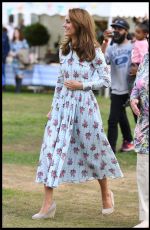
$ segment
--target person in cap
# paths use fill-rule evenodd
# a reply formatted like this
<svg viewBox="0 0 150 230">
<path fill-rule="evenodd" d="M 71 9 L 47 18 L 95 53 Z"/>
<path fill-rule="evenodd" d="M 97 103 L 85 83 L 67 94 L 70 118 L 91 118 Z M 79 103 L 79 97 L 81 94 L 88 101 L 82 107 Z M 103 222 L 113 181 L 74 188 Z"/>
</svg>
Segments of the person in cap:
<svg viewBox="0 0 150 230">
<path fill-rule="evenodd" d="M 111 31 L 108 30 L 104 31 L 104 40 L 102 46 L 102 50 L 105 54 L 106 61 L 111 67 L 111 101 L 110 112 L 108 122 L 108 139 L 111 146 L 114 152 L 116 152 L 116 147 L 118 135 L 118 124 L 119 122 L 123 137 L 123 141 L 122 146 L 120 150 L 126 152 L 130 151 L 134 149 L 133 140 L 129 123 L 126 112 L 126 108 L 123 106 L 129 97 L 129 93 L 127 81 L 127 78 L 129 74 L 131 62 L 131 53 L 133 45 L 127 38 L 128 33 L 129 29 L 129 24 L 125 19 L 121 18 L 116 18 L 111 25 L 113 30 Z M 112 45 L 108 45 L 110 36 L 112 39 Z M 112 34 L 113 31 L 113 36 Z"/>
</svg>

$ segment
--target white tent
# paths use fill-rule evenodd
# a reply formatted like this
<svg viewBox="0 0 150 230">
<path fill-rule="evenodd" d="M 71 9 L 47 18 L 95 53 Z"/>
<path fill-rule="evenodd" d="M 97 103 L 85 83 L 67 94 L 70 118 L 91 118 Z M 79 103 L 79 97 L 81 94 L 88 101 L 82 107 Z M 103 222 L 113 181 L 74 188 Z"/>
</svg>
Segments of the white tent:
<svg viewBox="0 0 150 230">
<path fill-rule="evenodd" d="M 104 17 L 113 17 L 117 16 L 126 17 L 143 17 L 148 16 L 148 1 L 147 3 L 131 2 L 119 2 L 121 3 L 111 2 L 106 3 L 104 2 L 77 2 L 72 2 L 68 3 L 64 2 L 45 2 L 41 4 L 40 2 L 35 2 L 31 3 L 28 3 L 29 10 L 37 14 L 44 14 L 53 15 L 58 14 L 63 16 L 67 14 L 69 8 L 73 8 L 78 7 L 88 10 L 92 15 L 98 15 Z"/>
<path fill-rule="evenodd" d="M 124 17 L 144 17 L 149 18 L 149 2 L 115 2 L 2 2 L 2 19 L 3 25 L 8 25 L 8 18 L 11 14 L 15 15 L 14 19 L 15 19 L 14 23 L 15 27 L 18 24 L 17 17 L 18 14 L 21 13 L 24 15 L 24 21 L 25 25 L 31 24 L 31 15 L 33 14 L 40 15 L 45 14 L 51 16 L 58 14 L 57 15 L 65 16 L 68 12 L 68 9 L 73 8 L 81 8 L 85 9 L 92 15 L 96 15 L 102 17 L 107 17 L 108 19 L 108 27 L 112 22 L 112 18 L 117 16 Z M 107 97 L 109 92 L 107 88 L 105 91 L 105 97 L 106 95 Z"/>
<path fill-rule="evenodd" d="M 88 10 L 91 15 L 97 15 L 103 17 L 110 17 L 110 18 L 118 16 L 125 17 L 149 17 L 149 3 L 147 2 L 114 2 L 68 2 L 15 2 L 4 2 L 2 3 L 3 23 L 5 24 L 8 22 L 7 18 L 10 14 L 14 14 L 15 15 L 19 13 L 23 13 L 25 16 L 25 23 L 28 24 L 30 23 L 29 16 L 33 13 L 38 15 L 45 14 L 52 16 L 53 15 L 58 14 L 63 16 L 67 14 L 69 8 L 79 7 Z"/>
</svg>

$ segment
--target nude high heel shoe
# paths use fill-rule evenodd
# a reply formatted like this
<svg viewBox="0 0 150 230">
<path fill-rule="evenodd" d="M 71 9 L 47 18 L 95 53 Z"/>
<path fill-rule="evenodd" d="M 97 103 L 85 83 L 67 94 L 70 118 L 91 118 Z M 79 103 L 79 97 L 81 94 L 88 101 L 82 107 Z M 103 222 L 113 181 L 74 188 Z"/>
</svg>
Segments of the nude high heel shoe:
<svg viewBox="0 0 150 230">
<path fill-rule="evenodd" d="M 102 212 L 103 215 L 108 215 L 112 213 L 113 213 L 114 209 L 114 196 L 112 190 L 111 192 L 112 206 L 112 208 L 106 208 L 104 209 L 103 207 Z"/>
<path fill-rule="evenodd" d="M 54 201 L 48 210 L 47 213 L 41 214 L 38 213 L 32 216 L 32 219 L 41 219 L 54 218 L 56 210 L 56 204 Z"/>
</svg>

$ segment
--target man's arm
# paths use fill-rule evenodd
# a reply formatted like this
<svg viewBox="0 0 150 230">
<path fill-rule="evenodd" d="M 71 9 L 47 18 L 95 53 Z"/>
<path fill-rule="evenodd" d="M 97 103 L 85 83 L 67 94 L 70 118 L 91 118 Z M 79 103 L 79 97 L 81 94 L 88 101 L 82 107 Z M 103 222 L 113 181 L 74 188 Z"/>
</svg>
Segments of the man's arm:
<svg viewBox="0 0 150 230">
<path fill-rule="evenodd" d="M 109 40 L 112 36 L 112 31 L 110 30 L 105 30 L 103 34 L 104 38 L 103 42 L 101 46 L 101 49 L 104 54 L 105 54 L 105 52 L 109 42 Z"/>
</svg>

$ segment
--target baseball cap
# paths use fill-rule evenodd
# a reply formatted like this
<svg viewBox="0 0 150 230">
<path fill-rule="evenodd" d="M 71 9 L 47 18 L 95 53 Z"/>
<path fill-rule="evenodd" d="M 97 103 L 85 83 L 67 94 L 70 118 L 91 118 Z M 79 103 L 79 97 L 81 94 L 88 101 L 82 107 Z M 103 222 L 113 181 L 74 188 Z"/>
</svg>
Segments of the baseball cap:
<svg viewBox="0 0 150 230">
<path fill-rule="evenodd" d="M 114 23 L 111 24 L 112 28 L 113 27 L 117 26 L 125 29 L 128 30 L 130 27 L 128 23 L 128 22 L 123 19 L 116 19 Z"/>
</svg>

